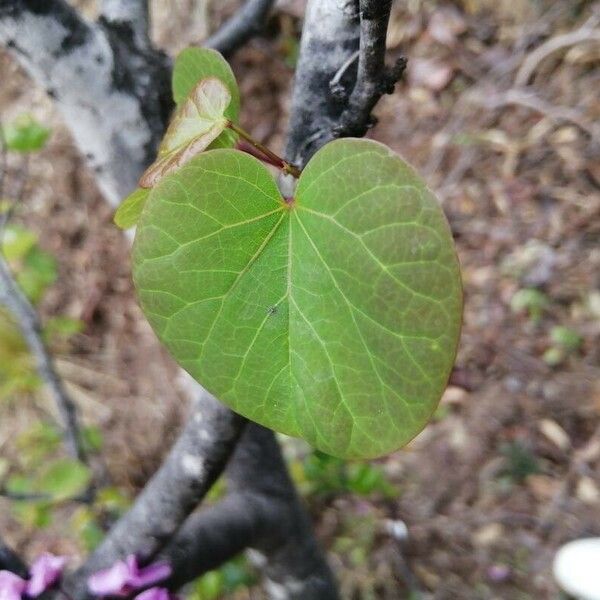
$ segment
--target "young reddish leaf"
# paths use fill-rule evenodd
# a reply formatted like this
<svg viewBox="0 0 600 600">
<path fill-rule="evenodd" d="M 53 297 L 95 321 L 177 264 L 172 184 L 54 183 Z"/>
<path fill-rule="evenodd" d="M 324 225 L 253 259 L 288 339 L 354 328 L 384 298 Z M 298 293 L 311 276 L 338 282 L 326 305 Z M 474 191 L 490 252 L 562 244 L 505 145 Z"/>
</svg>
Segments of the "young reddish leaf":
<svg viewBox="0 0 600 600">
<path fill-rule="evenodd" d="M 161 144 L 157 159 L 144 173 L 140 179 L 139 184 L 141 188 L 152 188 L 166 175 L 178 169 L 202 151 L 221 134 L 227 125 L 228 121 L 224 114 L 231 101 L 231 94 L 225 84 L 215 77 L 210 77 L 200 81 L 193 89 L 188 97 L 177 110 Z"/>
</svg>

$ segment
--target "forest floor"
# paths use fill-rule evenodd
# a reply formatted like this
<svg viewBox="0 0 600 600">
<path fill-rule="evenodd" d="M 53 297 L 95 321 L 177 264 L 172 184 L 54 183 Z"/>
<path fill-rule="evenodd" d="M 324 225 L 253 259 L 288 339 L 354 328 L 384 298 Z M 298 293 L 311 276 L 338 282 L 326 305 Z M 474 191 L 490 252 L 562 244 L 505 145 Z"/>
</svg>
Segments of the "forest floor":
<svg viewBox="0 0 600 600">
<path fill-rule="evenodd" d="M 591 16 L 598 3 L 572 0 L 464 0 L 450 3 L 416 0 L 396 3 L 388 40 L 390 60 L 403 53 L 410 59 L 406 77 L 375 110 L 380 122 L 368 135 L 391 146 L 414 165 L 437 194 L 452 226 L 461 262 L 465 295 L 464 326 L 456 367 L 433 422 L 407 448 L 377 462 L 387 485 L 348 489 L 329 478 L 354 467 L 336 464 L 308 473 L 305 447 L 287 442 L 292 471 L 306 492 L 306 500 L 341 583 L 343 599 L 551 599 L 559 595 L 551 576 L 552 557 L 562 543 L 578 537 L 600 535 L 600 96 L 600 14 Z M 15 218 L 39 235 L 42 248 L 56 257 L 60 275 L 40 304 L 44 318 L 63 314 L 83 321 L 83 330 L 55 348 L 59 367 L 87 422 L 100 425 L 104 440 L 101 456 L 116 487 L 132 496 L 153 472 L 174 436 L 184 411 L 173 364 L 156 342 L 135 301 L 131 283 L 127 241 L 112 223 L 111 209 L 103 202 L 51 103 L 5 55 L 0 55 L 0 113 L 4 122 L 29 111 L 54 129 L 47 147 L 30 162 L 26 199 Z M 277 151 L 283 147 L 303 1 L 281 1 L 264 38 L 254 40 L 231 61 L 244 97 L 241 125 Z M 164 3 L 155 2 L 155 41 L 172 54 L 206 34 L 202 1 L 182 0 L 167 11 Z M 0 402 L 0 456 L 10 465 L 19 461 L 19 435 L 51 410 L 40 393 Z M 61 518 L 43 528 L 23 528 L 8 499 L 0 499 L 0 528 L 14 544 L 33 556 L 42 549 L 65 551 L 75 547 Z M 227 598 L 262 598 L 259 588 L 240 588 Z"/>
</svg>

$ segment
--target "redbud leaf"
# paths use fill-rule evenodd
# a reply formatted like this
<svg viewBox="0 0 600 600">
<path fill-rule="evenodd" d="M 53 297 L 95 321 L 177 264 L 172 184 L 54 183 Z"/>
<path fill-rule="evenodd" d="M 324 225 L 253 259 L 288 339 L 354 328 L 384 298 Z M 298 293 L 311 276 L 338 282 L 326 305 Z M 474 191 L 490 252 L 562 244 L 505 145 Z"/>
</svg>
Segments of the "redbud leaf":
<svg viewBox="0 0 600 600">
<path fill-rule="evenodd" d="M 125 230 L 135 226 L 138 221 L 149 194 L 151 190 L 142 188 L 138 188 L 124 199 L 116 211 L 113 219 L 115 224 L 120 228 Z"/>
<path fill-rule="evenodd" d="M 178 108 L 170 124 L 160 145 L 157 159 L 144 173 L 140 179 L 139 184 L 141 188 L 152 188 L 166 175 L 178 169 L 202 151 L 221 134 L 227 125 L 228 121 L 224 114 L 231 101 L 231 95 L 225 84 L 215 77 L 210 77 L 200 81 L 192 90 L 187 98 Z"/>
<path fill-rule="evenodd" d="M 228 63 L 220 53 L 213 49 L 192 47 L 185 49 L 176 57 L 173 70 L 172 83 L 173 97 L 178 106 L 183 101 L 198 82 L 208 77 L 216 77 L 225 84 L 231 95 L 231 102 L 225 111 L 225 117 L 234 122 L 238 122 L 240 109 L 240 92 L 234 74 Z M 232 131 L 227 129 L 221 133 L 217 139 L 210 144 L 209 148 L 228 147 L 233 147 L 237 139 L 237 135 Z"/>
<path fill-rule="evenodd" d="M 459 269 L 450 229 L 435 197 L 409 165 L 383 145 L 369 140 L 347 139 L 331 142 L 315 154 L 301 175 L 293 201 L 285 202 L 268 170 L 255 157 L 227 148 L 203 153 L 163 181 L 152 191 L 140 220 L 133 249 L 134 279 L 141 305 L 154 330 L 181 366 L 221 401 L 248 418 L 274 430 L 302 438 L 328 454 L 356 459 L 384 455 L 404 445 L 423 428 L 438 404 L 453 365 L 461 324 L 462 296 Z"/>
</svg>

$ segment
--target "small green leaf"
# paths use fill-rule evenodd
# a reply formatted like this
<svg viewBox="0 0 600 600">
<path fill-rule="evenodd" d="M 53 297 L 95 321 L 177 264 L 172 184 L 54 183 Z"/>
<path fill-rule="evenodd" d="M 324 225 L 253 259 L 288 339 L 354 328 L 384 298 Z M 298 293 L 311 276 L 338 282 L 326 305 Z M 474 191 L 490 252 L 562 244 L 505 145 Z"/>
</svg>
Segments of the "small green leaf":
<svg viewBox="0 0 600 600">
<path fill-rule="evenodd" d="M 32 494 L 35 486 L 33 481 L 28 477 L 19 474 L 15 474 L 8 477 L 6 484 L 6 488 L 9 493 L 14 495 L 25 494 Z"/>
<path fill-rule="evenodd" d="M 564 361 L 565 357 L 565 353 L 564 349 L 559 347 L 554 346 L 547 349 L 544 353 L 542 357 L 545 363 L 552 367 L 558 365 Z"/>
<path fill-rule="evenodd" d="M 37 304 L 41 299 L 47 288 L 56 281 L 57 275 L 57 268 L 56 261 L 53 256 L 36 246 L 29 251 L 24 260 L 21 269 L 16 273 L 16 278 L 22 290 L 32 303 Z"/>
<path fill-rule="evenodd" d="M 102 509 L 119 514 L 123 513 L 130 506 L 131 502 L 129 498 L 119 489 L 115 487 L 106 487 L 99 491 L 96 497 L 96 506 Z"/>
<path fill-rule="evenodd" d="M 81 320 L 64 316 L 56 316 L 48 319 L 44 326 L 44 339 L 51 343 L 61 338 L 63 339 L 67 339 L 80 332 L 83 330 L 84 324 Z"/>
<path fill-rule="evenodd" d="M 42 463 L 47 461 L 48 457 L 58 450 L 61 444 L 62 440 L 60 433 L 56 427 L 46 422 L 41 421 L 34 424 L 25 431 L 17 436 L 15 440 L 18 449 L 20 453 L 20 457 L 27 471 L 31 471 Z"/>
<path fill-rule="evenodd" d="M 2 251 L 5 257 L 9 262 L 12 261 L 23 259 L 31 249 L 37 245 L 38 239 L 36 234 L 29 230 L 19 225 L 8 225 L 5 230 L 2 241 Z"/>
<path fill-rule="evenodd" d="M 94 426 L 88 426 L 83 428 L 81 432 L 82 436 L 82 441 L 84 445 L 85 449 L 88 453 L 94 453 L 98 452 L 102 449 L 103 443 L 103 436 L 101 431 L 98 427 Z"/>
<path fill-rule="evenodd" d="M 61 459 L 52 463 L 45 468 L 41 474 L 36 486 L 38 492 L 50 495 L 56 501 L 68 499 L 76 496 L 84 491 L 88 485 L 91 479 L 91 472 L 86 466 L 79 462 L 71 459 Z"/>
<path fill-rule="evenodd" d="M 95 549 L 100 543 L 104 537 L 104 533 L 98 524 L 95 512 L 87 506 L 80 506 L 74 512 L 70 520 L 70 528 L 74 533 L 78 535 L 86 550 L 91 551 Z"/>
<path fill-rule="evenodd" d="M 12 508 L 15 517 L 20 523 L 26 527 L 34 529 L 42 529 L 49 526 L 52 522 L 53 518 L 53 514 L 49 503 L 44 501 L 18 501 L 13 503 Z"/>
<path fill-rule="evenodd" d="M 212 49 L 195 47 L 185 49 L 176 57 L 173 70 L 172 83 L 173 96 L 177 106 L 182 103 L 200 80 L 215 76 L 227 86 L 231 96 L 231 102 L 225 112 L 225 116 L 237 122 L 240 108 L 240 98 L 239 89 L 235 77 L 228 63 L 218 51 Z"/>
<path fill-rule="evenodd" d="M 556 326 L 551 329 L 550 337 L 553 343 L 569 351 L 574 351 L 580 348 L 583 341 L 583 338 L 574 330 L 564 326 Z"/>
<path fill-rule="evenodd" d="M 255 158 L 234 150 L 216 150 L 200 154 L 153 189 L 138 225 L 133 253 L 134 279 L 143 310 L 157 334 L 179 363 L 220 400 L 248 418 L 282 433 L 303 438 L 327 454 L 355 459 L 384 455 L 406 444 L 425 426 L 439 401 L 454 361 L 461 323 L 462 295 L 458 264 L 449 227 L 437 201 L 411 167 L 382 144 L 367 140 L 350 139 L 333 141 L 315 154 L 301 175 L 293 201 L 284 201 L 270 172 Z"/>
<path fill-rule="evenodd" d="M 531 319 L 537 321 L 541 318 L 543 311 L 547 309 L 550 303 L 548 297 L 542 292 L 534 288 L 525 288 L 517 291 L 511 299 L 511 310 L 516 313 L 526 311 Z"/>
<path fill-rule="evenodd" d="M 42 148 L 50 134 L 51 130 L 37 122 L 31 115 L 20 115 L 15 121 L 4 128 L 3 134 L 7 149 L 16 152 L 27 153 L 36 151 Z"/>
<path fill-rule="evenodd" d="M 188 97 L 178 109 L 161 143 L 157 159 L 144 173 L 140 179 L 139 184 L 142 188 L 152 188 L 166 175 L 178 169 L 208 147 L 224 130 L 227 125 L 227 119 L 224 115 L 225 110 L 231 101 L 231 94 L 225 85 L 218 79 L 213 76 L 202 80 L 195 86 Z"/>
<path fill-rule="evenodd" d="M 191 47 L 184 50 L 176 57 L 173 72 L 172 85 L 174 100 L 179 106 L 199 81 L 209 77 L 216 77 L 225 84 L 231 95 L 231 101 L 225 112 L 225 117 L 234 122 L 238 123 L 240 108 L 240 93 L 235 77 L 228 63 L 218 51 L 212 49 Z M 234 147 L 237 139 L 237 135 L 231 129 L 226 129 L 209 145 L 209 149 Z"/>
<path fill-rule="evenodd" d="M 138 221 L 149 194 L 150 190 L 142 188 L 138 188 L 124 199 L 115 213 L 114 218 L 114 223 L 120 228 L 125 230 L 135 226 Z"/>
</svg>

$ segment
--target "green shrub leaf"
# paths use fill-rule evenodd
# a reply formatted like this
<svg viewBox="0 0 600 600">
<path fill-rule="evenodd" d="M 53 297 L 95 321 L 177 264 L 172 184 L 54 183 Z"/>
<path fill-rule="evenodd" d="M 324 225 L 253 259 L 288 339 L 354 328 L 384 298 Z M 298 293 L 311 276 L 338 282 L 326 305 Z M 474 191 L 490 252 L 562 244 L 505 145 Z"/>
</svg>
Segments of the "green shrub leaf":
<svg viewBox="0 0 600 600">
<path fill-rule="evenodd" d="M 50 134 L 51 130 L 37 122 L 34 118 L 29 115 L 20 115 L 14 122 L 7 125 L 3 130 L 3 134 L 7 149 L 12 151 L 24 153 L 34 152 L 43 148 Z"/>
<path fill-rule="evenodd" d="M 435 197 L 407 164 L 381 144 L 366 140 L 347 139 L 330 142 L 313 157 L 299 179 L 294 200 L 284 202 L 270 173 L 257 159 L 233 150 L 217 150 L 201 154 L 153 189 L 139 223 L 134 248 L 134 278 L 141 304 L 154 329 L 178 362 L 211 392 L 238 413 L 275 430 L 305 439 L 321 450 L 335 456 L 361 458 L 380 456 L 403 446 L 422 429 L 436 407 L 453 364 L 460 330 L 462 299 L 459 269 L 449 228 Z"/>
<path fill-rule="evenodd" d="M 85 465 L 77 461 L 70 459 L 60 459 L 47 466 L 41 474 L 36 486 L 36 491 L 50 495 L 56 501 L 63 500 L 71 498 L 84 491 L 91 479 L 91 472 Z"/>
</svg>

